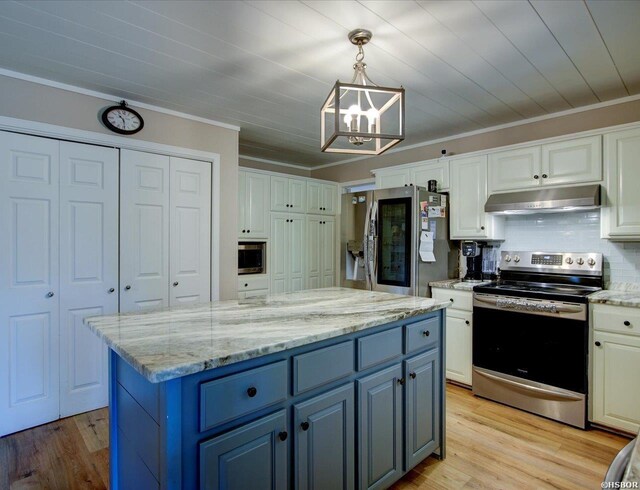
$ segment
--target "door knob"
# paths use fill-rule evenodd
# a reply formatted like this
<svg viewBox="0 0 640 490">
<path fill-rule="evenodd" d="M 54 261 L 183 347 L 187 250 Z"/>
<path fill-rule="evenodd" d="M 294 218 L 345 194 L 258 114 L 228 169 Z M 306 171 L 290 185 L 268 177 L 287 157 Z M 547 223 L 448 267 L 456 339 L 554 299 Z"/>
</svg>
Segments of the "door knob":
<svg viewBox="0 0 640 490">
<path fill-rule="evenodd" d="M 597 341 L 596 340 L 595 344 L 598 348 L 599 347 L 601 346 L 601 342 Z"/>
<path fill-rule="evenodd" d="M 430 336 L 430 332 L 429 330 L 425 330 L 424 332 L 423 330 L 423 335 L 426 337 Z"/>
<path fill-rule="evenodd" d="M 470 325 L 470 321 L 468 320 L 465 321 L 466 325 Z"/>
<path fill-rule="evenodd" d="M 180 282 L 176 281 L 174 283 L 173 281 L 173 286 L 176 287 L 180 284 L 178 283 Z"/>
<path fill-rule="evenodd" d="M 50 291 L 51 292 L 48 292 L 46 296 L 49 298 L 53 297 L 54 296 L 54 292 Z"/>
<path fill-rule="evenodd" d="M 416 374 L 415 372 L 411 372 L 410 375 L 411 378 L 414 379 L 415 379 L 417 375 Z"/>
<path fill-rule="evenodd" d="M 485 230 L 485 227 L 483 226 L 479 227 L 482 229 L 480 230 Z"/>
<path fill-rule="evenodd" d="M 247 230 L 247 233 L 250 233 L 250 230 Z"/>
<path fill-rule="evenodd" d="M 129 289 L 130 291 L 131 287 L 130 285 L 126 285 L 124 289 L 128 291 Z"/>
<path fill-rule="evenodd" d="M 109 288 L 108 293 L 110 294 L 114 292 L 116 290 L 113 288 Z"/>
<path fill-rule="evenodd" d="M 404 385 L 405 381 L 405 379 L 403 378 L 398 378 L 397 382 L 399 386 L 400 385 Z"/>
<path fill-rule="evenodd" d="M 279 433 L 279 438 L 281 441 L 285 441 L 287 439 L 288 435 L 289 434 L 285 431 L 283 431 Z"/>
<path fill-rule="evenodd" d="M 542 174 L 542 178 L 547 178 L 548 177 L 547 174 Z"/>
<path fill-rule="evenodd" d="M 535 174 L 537 175 L 534 175 L 534 179 L 537 179 L 535 180 L 539 179 L 539 175 Z"/>
<path fill-rule="evenodd" d="M 242 233 L 246 233 L 246 229 L 245 231 L 243 228 Z"/>
<path fill-rule="evenodd" d="M 257 393 L 257 389 L 254 387 L 250 387 L 249 389 L 248 387 L 247 393 L 249 397 L 255 397 Z"/>
<path fill-rule="evenodd" d="M 301 428 L 303 431 L 307 431 L 309 428 L 309 423 L 306 421 L 301 423 Z"/>
<path fill-rule="evenodd" d="M 623 322 L 625 326 L 629 326 L 631 325 L 629 321 L 626 320 Z"/>
</svg>

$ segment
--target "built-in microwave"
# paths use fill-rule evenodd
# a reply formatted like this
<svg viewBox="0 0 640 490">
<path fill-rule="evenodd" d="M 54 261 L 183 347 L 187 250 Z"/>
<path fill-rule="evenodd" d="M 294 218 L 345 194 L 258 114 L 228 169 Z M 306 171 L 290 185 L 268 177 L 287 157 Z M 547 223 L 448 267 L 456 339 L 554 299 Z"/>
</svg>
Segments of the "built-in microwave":
<svg viewBox="0 0 640 490">
<path fill-rule="evenodd" d="M 260 274 L 266 272 L 266 242 L 239 242 L 238 249 L 238 274 Z"/>
</svg>

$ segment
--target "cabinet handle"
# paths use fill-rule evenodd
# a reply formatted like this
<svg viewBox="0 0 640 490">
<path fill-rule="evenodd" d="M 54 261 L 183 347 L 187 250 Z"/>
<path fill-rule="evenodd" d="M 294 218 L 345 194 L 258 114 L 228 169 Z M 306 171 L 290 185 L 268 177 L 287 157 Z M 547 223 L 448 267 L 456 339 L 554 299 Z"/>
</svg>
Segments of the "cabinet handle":
<svg viewBox="0 0 640 490">
<path fill-rule="evenodd" d="M 466 325 L 470 325 L 470 321 L 469 320 L 465 320 Z"/>
<path fill-rule="evenodd" d="M 245 282 L 244 287 L 248 287 L 248 283 L 246 283 Z"/>
<path fill-rule="evenodd" d="M 173 281 L 173 286 L 176 287 L 180 284 L 178 283 L 180 282 L 176 281 L 174 283 Z"/>
<path fill-rule="evenodd" d="M 622 323 L 626 326 L 630 326 L 632 324 L 627 320 L 626 320 Z"/>
<path fill-rule="evenodd" d="M 454 303 L 454 299 L 452 298 L 450 298 L 450 302 L 453 303 Z"/>
<path fill-rule="evenodd" d="M 301 423 L 301 428 L 303 431 L 307 431 L 309 428 L 309 423 L 306 421 Z"/>
<path fill-rule="evenodd" d="M 247 233 L 250 233 L 250 230 L 247 230 Z"/>
<path fill-rule="evenodd" d="M 130 291 L 131 287 L 130 285 L 126 285 L 124 289 L 128 291 L 129 289 Z"/>
<path fill-rule="evenodd" d="M 410 375 L 411 379 L 415 379 L 416 377 L 417 376 L 415 372 L 411 372 Z"/>
<path fill-rule="evenodd" d="M 108 288 L 108 293 L 110 294 L 114 292 L 115 290 L 114 288 L 110 288 L 109 290 Z"/>
<path fill-rule="evenodd" d="M 54 296 L 54 292 L 51 291 L 47 293 L 46 297 L 50 298 Z"/>
<path fill-rule="evenodd" d="M 281 431 L 278 436 L 281 441 L 285 441 L 287 439 L 288 435 L 289 434 L 285 431 Z"/>
<path fill-rule="evenodd" d="M 423 335 L 426 337 L 430 336 L 430 332 L 429 330 L 425 330 L 424 332 L 423 330 Z"/>
<path fill-rule="evenodd" d="M 601 342 L 597 341 L 596 340 L 595 344 L 598 348 L 599 347 L 601 346 Z"/>
<path fill-rule="evenodd" d="M 548 177 L 547 174 L 542 174 L 542 178 L 546 179 Z"/>
<path fill-rule="evenodd" d="M 246 233 L 246 229 L 245 231 L 243 228 L 242 233 Z"/>
<path fill-rule="evenodd" d="M 403 377 L 399 378 L 398 379 L 397 381 L 398 385 L 404 385 L 405 381 L 405 378 L 401 378 Z"/>
<path fill-rule="evenodd" d="M 248 396 L 252 398 L 253 397 L 255 397 L 257 393 L 257 389 L 254 387 L 249 387 L 247 391 Z"/>
<path fill-rule="evenodd" d="M 481 226 L 480 228 L 481 230 L 485 230 L 485 226 Z"/>
<path fill-rule="evenodd" d="M 535 174 L 537 175 L 534 175 L 534 179 L 537 179 L 535 180 L 539 179 L 539 175 Z"/>
</svg>

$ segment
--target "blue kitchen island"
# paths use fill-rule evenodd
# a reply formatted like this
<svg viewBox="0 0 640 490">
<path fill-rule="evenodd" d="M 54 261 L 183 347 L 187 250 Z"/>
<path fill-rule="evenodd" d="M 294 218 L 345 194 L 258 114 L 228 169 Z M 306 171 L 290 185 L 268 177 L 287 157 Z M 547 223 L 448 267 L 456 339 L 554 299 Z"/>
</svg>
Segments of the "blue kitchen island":
<svg viewBox="0 0 640 490">
<path fill-rule="evenodd" d="M 145 312 L 88 318 L 84 322 L 110 346 L 110 473 L 112 489 L 191 488 L 214 489 L 348 489 L 386 488 L 433 452 L 444 458 L 445 441 L 444 378 L 444 301 L 341 288 L 327 288 L 239 301 L 224 301 Z"/>
</svg>

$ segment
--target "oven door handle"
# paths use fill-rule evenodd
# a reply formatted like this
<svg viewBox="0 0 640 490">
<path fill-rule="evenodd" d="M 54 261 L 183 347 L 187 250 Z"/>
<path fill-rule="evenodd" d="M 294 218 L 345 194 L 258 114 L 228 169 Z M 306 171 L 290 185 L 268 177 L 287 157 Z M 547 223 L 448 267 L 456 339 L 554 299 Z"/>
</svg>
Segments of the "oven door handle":
<svg viewBox="0 0 640 490">
<path fill-rule="evenodd" d="M 582 307 L 578 306 L 574 306 L 563 304 L 556 304 L 555 307 L 557 313 L 579 313 L 583 311 Z M 477 295 L 475 297 L 476 301 L 485 303 L 493 305 L 497 308 L 502 308 L 497 305 L 498 298 L 492 297 L 488 297 Z M 526 300 L 523 300 L 523 303 L 526 304 Z"/>
<path fill-rule="evenodd" d="M 533 386 L 523 383 L 511 380 L 482 371 L 476 368 L 474 373 L 488 378 L 496 382 L 513 387 L 519 391 L 524 392 L 529 394 L 533 393 L 544 399 L 566 401 L 580 401 L 584 398 L 580 396 L 564 392 L 560 392 L 543 388 Z"/>
</svg>

